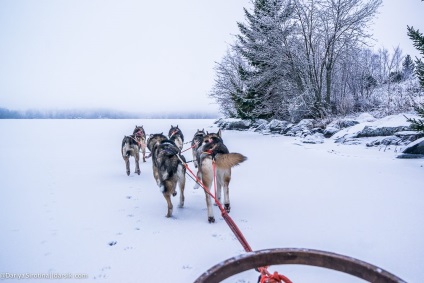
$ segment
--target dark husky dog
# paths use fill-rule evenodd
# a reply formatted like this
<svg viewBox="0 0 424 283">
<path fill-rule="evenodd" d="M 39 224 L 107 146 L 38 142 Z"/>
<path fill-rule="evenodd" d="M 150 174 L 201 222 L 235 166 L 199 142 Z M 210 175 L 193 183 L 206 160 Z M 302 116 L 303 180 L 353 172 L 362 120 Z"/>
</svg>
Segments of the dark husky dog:
<svg viewBox="0 0 424 283">
<path fill-rule="evenodd" d="M 168 134 L 169 139 L 173 141 L 177 146 L 180 150 L 182 150 L 184 142 L 184 137 L 182 132 L 178 125 L 175 128 L 172 124 Z"/>
<path fill-rule="evenodd" d="M 198 167 L 197 158 L 197 151 L 201 144 L 203 140 L 203 138 L 206 134 L 203 128 L 202 130 L 197 129 L 197 130 L 192 140 L 191 145 L 193 158 L 193 162 L 196 169 Z"/>
<path fill-rule="evenodd" d="M 226 146 L 225 146 L 221 137 L 221 130 L 216 133 L 208 133 L 203 137 L 202 142 L 197 151 L 198 172 L 197 176 L 209 192 L 214 178 L 213 166 L 213 162 L 215 162 L 216 170 L 216 184 L 217 188 L 216 197 L 220 202 L 221 196 L 221 188 L 224 187 L 224 206 L 226 211 L 230 213 L 229 185 L 231 178 L 231 168 L 245 161 L 248 158 L 239 153 L 230 153 Z M 206 197 L 206 201 L 208 213 L 208 219 L 209 223 L 215 222 L 215 220 L 211 203 L 211 198 L 205 191 Z M 198 187 L 197 183 L 195 188 Z"/>
<path fill-rule="evenodd" d="M 152 159 L 153 175 L 161 191 L 167 202 L 168 206 L 166 217 L 171 217 L 173 209 L 173 206 L 171 200 L 171 195 L 173 196 L 177 195 L 176 188 L 178 182 L 180 191 L 180 198 L 179 207 L 184 207 L 184 201 L 185 173 L 186 169 L 183 165 L 178 157 L 180 150 L 175 144 L 175 143 L 162 134 L 154 134 L 149 136 L 147 143 L 148 148 L 152 154 Z M 185 162 L 184 156 L 179 157 Z"/>
<path fill-rule="evenodd" d="M 141 150 L 143 159 L 143 162 L 146 162 L 146 134 L 144 130 L 143 126 L 137 126 L 136 124 L 134 131 L 133 130 L 133 135 L 136 137 L 139 142 L 139 150 Z"/>
</svg>

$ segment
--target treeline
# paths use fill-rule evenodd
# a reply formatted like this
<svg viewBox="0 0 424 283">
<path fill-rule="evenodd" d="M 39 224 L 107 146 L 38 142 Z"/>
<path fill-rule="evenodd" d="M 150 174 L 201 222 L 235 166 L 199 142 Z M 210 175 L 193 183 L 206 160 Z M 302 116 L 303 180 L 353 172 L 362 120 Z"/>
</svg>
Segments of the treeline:
<svg viewBox="0 0 424 283">
<path fill-rule="evenodd" d="M 387 115 L 413 107 L 415 96 L 422 94 L 418 84 L 414 82 L 414 62 L 409 55 L 404 57 L 399 47 L 390 52 L 383 48 L 374 53 L 363 44 L 370 41 L 369 26 L 382 2 L 381 0 L 344 0 L 340 1 L 324 0 L 319 1 L 299 0 L 254 0 L 252 10 L 245 9 L 245 22 L 238 23 L 239 33 L 225 56 L 216 65 L 216 80 L 210 95 L 220 106 L 221 112 L 228 117 L 248 119 L 279 119 L 295 121 L 305 118 L 323 118 L 333 115 L 344 115 L 357 112 L 380 110 Z M 406 81 L 410 82 L 399 95 L 399 85 Z"/>
<path fill-rule="evenodd" d="M 123 111 L 107 110 L 99 109 L 101 110 L 47 110 L 43 111 L 39 110 L 27 110 L 23 111 L 11 110 L 4 108 L 0 108 L 0 119 L 210 119 L 217 118 L 217 113 L 179 113 L 175 112 L 153 113 L 132 113 Z"/>
</svg>

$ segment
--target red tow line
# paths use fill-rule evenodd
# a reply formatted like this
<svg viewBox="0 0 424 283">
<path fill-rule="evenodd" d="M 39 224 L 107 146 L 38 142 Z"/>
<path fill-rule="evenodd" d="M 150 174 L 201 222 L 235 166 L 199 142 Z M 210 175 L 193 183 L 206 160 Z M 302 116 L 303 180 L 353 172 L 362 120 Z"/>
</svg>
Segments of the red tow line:
<svg viewBox="0 0 424 283">
<path fill-rule="evenodd" d="M 196 142 L 194 145 L 180 152 L 182 153 L 189 150 L 193 148 L 198 144 Z"/>
<path fill-rule="evenodd" d="M 224 208 L 220 202 L 216 197 L 216 166 L 215 161 L 216 160 L 212 159 L 214 179 L 214 188 L 215 196 L 210 192 L 201 181 L 193 172 L 183 160 L 178 156 L 178 157 L 182 163 L 191 174 L 194 178 L 197 183 L 202 187 L 207 194 L 213 198 L 216 204 L 220 210 L 222 216 L 238 240 L 243 247 L 246 252 L 251 252 L 253 251 L 243 234 L 228 213 Z M 261 283 L 292 283 L 292 281 L 283 275 L 279 274 L 275 271 L 272 275 L 267 269 L 269 267 L 258 267 L 257 270 L 261 273 L 259 281 Z"/>
</svg>

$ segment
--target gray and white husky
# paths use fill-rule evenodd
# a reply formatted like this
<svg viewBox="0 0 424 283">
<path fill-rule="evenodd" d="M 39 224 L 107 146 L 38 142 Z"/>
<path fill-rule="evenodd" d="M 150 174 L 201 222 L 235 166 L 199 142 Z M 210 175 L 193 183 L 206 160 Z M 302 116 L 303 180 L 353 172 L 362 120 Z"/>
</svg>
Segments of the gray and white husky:
<svg viewBox="0 0 424 283">
<path fill-rule="evenodd" d="M 168 134 L 169 139 L 173 141 L 177 146 L 180 150 L 182 150 L 184 142 L 184 136 L 181 130 L 178 126 L 178 125 L 174 127 L 172 124 Z"/>
<path fill-rule="evenodd" d="M 175 143 L 162 134 L 154 134 L 149 136 L 147 143 L 147 146 L 152 155 L 152 159 L 153 175 L 161 191 L 167 202 L 168 208 L 166 217 L 172 217 L 173 205 L 171 200 L 171 196 L 177 196 L 176 186 L 179 185 L 180 195 L 179 207 L 184 207 L 184 201 L 185 175 L 186 168 L 183 165 L 179 158 L 180 158 L 185 162 L 184 156 L 178 157 L 180 150 Z"/>
<path fill-rule="evenodd" d="M 197 129 L 197 130 L 194 136 L 193 137 L 191 144 L 193 159 L 193 161 L 195 168 L 198 168 L 197 157 L 197 151 L 203 141 L 203 138 L 206 134 L 203 128 L 202 130 Z"/>
<path fill-rule="evenodd" d="M 216 184 L 217 188 L 216 197 L 221 202 L 221 192 L 222 186 L 224 193 L 224 207 L 227 212 L 230 212 L 229 185 L 231 178 L 231 168 L 245 161 L 248 158 L 239 153 L 230 153 L 228 149 L 225 145 L 221 137 L 221 129 L 216 133 L 206 133 L 196 153 L 196 157 L 198 165 L 197 177 L 201 180 L 206 190 L 210 191 L 214 178 L 213 162 L 215 163 L 216 173 Z M 211 223 L 215 222 L 211 200 L 211 198 L 209 194 L 205 192 L 206 196 L 206 200 L 208 217 L 208 222 Z M 198 188 L 198 183 L 194 188 Z"/>
<path fill-rule="evenodd" d="M 132 155 L 135 160 L 135 172 L 140 176 L 139 156 L 139 152 L 141 148 L 143 155 L 143 162 L 145 162 L 145 150 L 146 146 L 145 135 L 144 130 L 142 126 L 140 127 L 136 126 L 134 130 L 132 135 L 124 136 L 121 146 L 121 154 L 125 162 L 126 166 L 126 172 L 129 177 L 130 173 L 130 163 L 129 159 Z"/>
<path fill-rule="evenodd" d="M 143 162 L 146 162 L 146 134 L 144 129 L 143 126 L 137 126 L 136 124 L 134 131 L 133 130 L 133 135 L 136 136 L 136 137 L 139 142 L 139 150 L 141 150 L 143 159 Z"/>
</svg>

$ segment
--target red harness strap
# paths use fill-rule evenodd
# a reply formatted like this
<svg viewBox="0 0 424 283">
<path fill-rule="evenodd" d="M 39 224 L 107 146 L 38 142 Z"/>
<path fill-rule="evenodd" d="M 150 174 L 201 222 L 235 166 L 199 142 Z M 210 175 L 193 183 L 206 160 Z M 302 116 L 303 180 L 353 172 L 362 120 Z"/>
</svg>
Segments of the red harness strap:
<svg viewBox="0 0 424 283">
<path fill-rule="evenodd" d="M 179 158 L 182 163 L 186 168 L 192 175 L 197 183 L 203 188 L 205 192 L 213 198 L 216 204 L 220 210 L 222 216 L 238 240 L 243 247 L 246 252 L 251 252 L 253 251 L 249 244 L 240 230 L 236 224 L 222 205 L 216 197 L 216 165 L 214 159 L 212 159 L 213 170 L 214 180 L 214 186 L 215 196 L 210 192 L 201 181 L 181 158 Z M 293 282 L 283 275 L 279 274 L 275 271 L 272 275 L 267 269 L 267 267 L 260 267 L 256 269 L 261 273 L 260 278 L 260 283 L 291 283 Z M 203 153 L 211 154 L 212 152 L 211 150 Z"/>
<path fill-rule="evenodd" d="M 171 132 L 170 137 L 171 137 L 180 131 L 176 130 L 173 130 L 175 131 Z"/>
<path fill-rule="evenodd" d="M 196 142 L 194 145 L 180 152 L 182 153 L 190 149 L 194 148 L 197 144 Z"/>
</svg>

